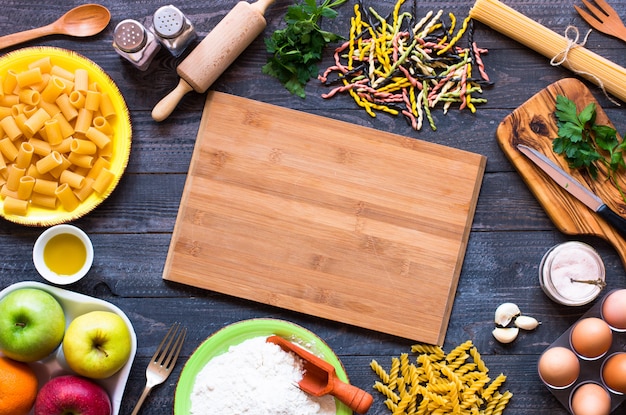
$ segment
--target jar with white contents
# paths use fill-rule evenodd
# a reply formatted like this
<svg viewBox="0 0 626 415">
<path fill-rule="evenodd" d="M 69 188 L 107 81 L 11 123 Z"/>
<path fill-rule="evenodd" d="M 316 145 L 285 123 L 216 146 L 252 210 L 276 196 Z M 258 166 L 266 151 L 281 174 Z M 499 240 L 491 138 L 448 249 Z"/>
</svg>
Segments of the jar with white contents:
<svg viewBox="0 0 626 415">
<path fill-rule="evenodd" d="M 543 257 L 539 269 L 539 278 L 541 286 L 546 295 L 554 301 L 564 305 L 577 306 L 588 304 L 596 298 L 605 286 L 605 269 L 602 259 L 594 249 L 585 243 L 574 241 L 570 241 L 552 247 Z"/>
</svg>

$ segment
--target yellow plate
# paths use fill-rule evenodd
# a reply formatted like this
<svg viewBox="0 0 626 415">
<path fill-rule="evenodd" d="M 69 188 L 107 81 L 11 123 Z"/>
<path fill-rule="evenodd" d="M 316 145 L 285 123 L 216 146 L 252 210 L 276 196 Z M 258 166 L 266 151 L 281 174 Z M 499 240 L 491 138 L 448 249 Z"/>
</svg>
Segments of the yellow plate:
<svg viewBox="0 0 626 415">
<path fill-rule="evenodd" d="M 112 141 L 111 171 L 114 175 L 114 179 L 106 190 L 101 194 L 94 192 L 73 211 L 67 211 L 59 205 L 56 209 L 47 209 L 33 205 L 29 206 L 27 214 L 23 216 L 4 213 L 4 198 L 0 197 L 0 215 L 9 221 L 24 225 L 39 226 L 49 226 L 72 221 L 88 213 L 105 200 L 116 187 L 127 165 L 130 152 L 132 132 L 129 112 L 123 97 L 120 91 L 112 79 L 94 62 L 72 51 L 53 47 L 33 47 L 20 49 L 0 57 L 0 79 L 4 79 L 9 70 L 20 72 L 28 68 L 30 63 L 45 57 L 51 57 L 51 63 L 70 71 L 80 68 L 87 69 L 90 82 L 96 82 L 101 92 L 105 92 L 111 97 L 116 115 L 109 122 L 114 130 Z"/>
</svg>

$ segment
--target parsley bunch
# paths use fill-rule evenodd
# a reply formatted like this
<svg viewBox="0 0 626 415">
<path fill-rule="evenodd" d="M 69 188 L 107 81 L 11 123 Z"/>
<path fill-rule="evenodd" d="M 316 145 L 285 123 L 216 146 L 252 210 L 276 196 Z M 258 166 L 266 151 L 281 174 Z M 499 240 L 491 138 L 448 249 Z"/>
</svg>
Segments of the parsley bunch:
<svg viewBox="0 0 626 415">
<path fill-rule="evenodd" d="M 617 179 L 618 171 L 626 169 L 623 152 L 626 147 L 626 142 L 618 140 L 616 129 L 609 126 L 596 124 L 596 108 L 595 103 L 591 103 L 578 113 L 575 103 L 562 95 L 556 97 L 556 107 L 555 114 L 558 130 L 558 137 L 553 140 L 553 150 L 558 154 L 564 155 L 570 167 L 578 169 L 583 168 L 589 173 L 592 178 L 597 179 L 598 172 L 602 167 L 606 168 L 608 178 L 619 191 L 624 201 L 626 202 L 626 196 L 622 190 Z"/>
<path fill-rule="evenodd" d="M 304 87 L 310 78 L 317 76 L 318 70 L 317 63 L 321 60 L 323 48 L 329 43 L 343 38 L 335 33 L 322 30 L 319 25 L 319 20 L 323 17 L 334 19 L 338 13 L 333 9 L 348 0 L 324 0 L 322 4 L 318 6 L 315 0 L 303 0 L 305 2 L 289 6 L 284 19 L 287 24 L 285 28 L 277 30 L 269 38 L 265 39 L 266 49 L 271 55 L 262 69 L 262 73 L 275 77 L 293 94 L 305 98 Z"/>
</svg>

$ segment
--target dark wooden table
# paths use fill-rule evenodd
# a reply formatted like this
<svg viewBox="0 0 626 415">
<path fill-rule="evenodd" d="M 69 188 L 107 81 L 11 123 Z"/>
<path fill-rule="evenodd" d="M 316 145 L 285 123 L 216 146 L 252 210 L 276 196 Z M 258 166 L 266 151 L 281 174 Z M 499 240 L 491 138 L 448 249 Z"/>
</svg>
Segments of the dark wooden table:
<svg viewBox="0 0 626 415">
<path fill-rule="evenodd" d="M 403 119 L 382 115 L 372 119 L 346 96 L 326 101 L 319 96 L 328 90 L 316 81 L 309 82 L 306 100 L 291 95 L 274 80 L 260 73 L 267 56 L 262 39 L 280 26 L 290 0 L 277 0 L 267 11 L 268 28 L 211 87 L 215 90 L 470 151 L 489 157 L 445 343 L 446 351 L 470 338 L 477 346 L 492 372 L 507 374 L 506 388 L 515 394 L 505 413 L 512 414 L 564 414 L 564 408 L 540 382 L 535 368 L 539 354 L 588 309 L 559 306 L 546 297 L 539 286 L 537 275 L 540 258 L 552 245 L 571 239 L 583 240 L 599 250 L 607 269 L 608 290 L 626 286 L 624 269 L 611 245 L 596 238 L 570 238 L 556 229 L 499 148 L 494 131 L 503 118 L 537 92 L 557 80 L 574 75 L 566 69 L 552 66 L 546 58 L 477 22 L 474 39 L 490 52 L 483 58 L 494 85 L 482 94 L 489 101 L 474 114 L 454 109 L 444 116 L 439 110 L 435 114 L 438 130 L 413 131 Z M 175 112 L 162 124 L 151 120 L 150 109 L 179 81 L 174 69 L 180 61 L 162 50 L 146 72 L 141 72 L 115 54 L 111 44 L 114 25 L 125 18 L 145 19 L 163 4 L 154 0 L 130 1 L 103 0 L 113 16 L 109 27 L 97 37 L 77 40 L 57 35 L 5 50 L 1 54 L 23 46 L 50 45 L 77 51 L 99 64 L 118 84 L 130 109 L 133 129 L 132 151 L 126 173 L 114 193 L 94 211 L 74 223 L 91 235 L 96 252 L 94 265 L 87 278 L 69 288 L 111 302 L 126 312 L 135 327 L 139 344 L 120 413 L 129 415 L 144 385 L 144 371 L 149 359 L 168 326 L 177 320 L 185 323 L 190 331 L 180 363 L 167 382 L 153 391 L 145 403 L 143 414 L 172 414 L 175 385 L 184 363 L 198 345 L 217 330 L 233 322 L 256 317 L 269 317 L 289 320 L 310 329 L 324 339 L 340 357 L 353 384 L 370 391 L 376 378 L 368 363 L 374 358 L 382 362 L 409 350 L 412 341 L 164 281 L 161 277 L 204 103 L 204 95 L 189 93 Z M 30 259 L 33 242 L 44 229 L 20 226 L 3 220 L 0 224 L 0 289 L 24 280 L 42 281 Z M 49 2 L 0 0 L 0 35 L 48 24 L 79 1 Z M 558 33 L 563 33 L 568 25 L 576 25 L 584 34 L 588 27 L 576 14 L 571 0 L 508 0 L 504 2 Z M 537 331 L 524 333 L 511 345 L 499 345 L 491 336 L 494 309 L 505 300 L 517 303 L 524 312 L 543 321 Z M 175 4 L 193 21 L 200 35 L 205 36 L 236 3 L 231 0 L 204 1 L 179 0 Z M 594 31 L 590 36 L 586 47 L 622 66 L 626 65 L 624 43 Z M 439 8 L 465 18 L 473 1 L 426 0 L 417 2 L 419 15 Z M 588 84 L 618 130 L 625 130 L 626 116 L 623 110 L 606 99 L 593 85 Z M 324 21 L 325 28 L 347 35 L 352 4 L 346 4 L 335 21 Z M 382 12 L 391 10 L 393 0 L 364 1 Z M 370 414 L 388 414 L 381 397 L 377 395 Z M 626 1 L 611 1 L 619 13 L 626 18 Z M 332 49 L 328 49 L 321 67 L 331 64 Z"/>
</svg>

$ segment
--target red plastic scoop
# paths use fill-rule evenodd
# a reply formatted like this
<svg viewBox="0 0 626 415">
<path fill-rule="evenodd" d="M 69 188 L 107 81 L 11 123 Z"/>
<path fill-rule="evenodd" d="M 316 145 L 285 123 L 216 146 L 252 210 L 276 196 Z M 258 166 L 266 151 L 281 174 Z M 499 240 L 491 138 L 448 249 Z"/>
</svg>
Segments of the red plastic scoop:
<svg viewBox="0 0 626 415">
<path fill-rule="evenodd" d="M 267 341 L 278 345 L 285 351 L 292 352 L 299 356 L 303 360 L 305 372 L 302 379 L 298 384 L 301 390 L 314 396 L 322 396 L 327 394 L 331 394 L 349 407 L 350 409 L 359 414 L 365 414 L 369 409 L 373 401 L 372 395 L 363 390 L 344 382 L 337 377 L 334 367 L 329 363 L 307 351 L 301 347 L 279 336 L 274 335 L 267 338 Z"/>
</svg>

